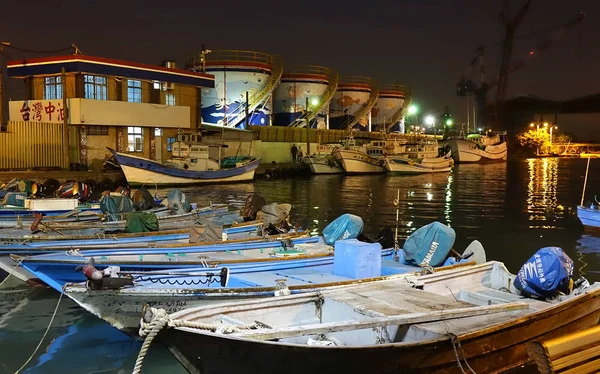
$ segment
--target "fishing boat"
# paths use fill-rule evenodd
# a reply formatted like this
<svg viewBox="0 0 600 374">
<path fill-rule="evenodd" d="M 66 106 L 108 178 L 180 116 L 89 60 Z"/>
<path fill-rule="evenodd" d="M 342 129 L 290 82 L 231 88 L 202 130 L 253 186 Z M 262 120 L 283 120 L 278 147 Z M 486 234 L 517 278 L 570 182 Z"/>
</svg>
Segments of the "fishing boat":
<svg viewBox="0 0 600 374">
<path fill-rule="evenodd" d="M 84 273 L 73 271 L 78 266 L 83 266 L 89 263 L 93 257 L 96 268 L 103 269 L 110 266 L 118 266 L 124 269 L 133 269 L 137 271 L 153 271 L 157 270 L 193 268 L 203 265 L 209 265 L 216 266 L 232 256 L 254 254 L 250 250 L 259 251 L 253 258 L 268 257 L 271 249 L 284 248 L 289 245 L 310 244 L 317 244 L 321 241 L 319 237 L 308 237 L 302 232 L 301 234 L 288 234 L 278 237 L 234 240 L 217 242 L 163 245 L 155 247 L 133 247 L 110 250 L 105 249 L 80 251 L 76 249 L 72 250 L 29 256 L 23 254 L 10 256 L 15 264 L 20 264 L 36 278 L 41 280 L 50 285 L 57 284 L 59 288 L 67 282 L 82 282 L 86 280 Z"/>
<path fill-rule="evenodd" d="M 397 146 L 383 156 L 384 166 L 388 172 L 398 174 L 417 174 L 437 172 L 450 172 L 454 163 L 450 151 L 440 156 L 437 141 L 433 140 L 420 139 L 418 142 L 402 144 L 399 150 Z"/>
<path fill-rule="evenodd" d="M 450 139 L 447 143 L 452 151 L 452 156 L 457 163 L 492 162 L 501 162 L 507 160 L 507 151 L 506 132 L 501 133 L 489 133 L 485 135 L 481 134 L 470 134 L 464 139 Z"/>
<path fill-rule="evenodd" d="M 176 141 L 173 145 L 173 158 L 166 161 L 162 164 L 152 160 L 131 154 L 122 153 L 109 149 L 120 166 L 127 180 L 130 185 L 142 185 L 150 181 L 157 185 L 164 186 L 168 185 L 173 186 L 231 182 L 243 182 L 253 180 L 255 172 L 260 163 L 260 159 L 252 157 L 229 157 L 217 160 L 212 159 L 209 155 L 209 145 L 189 144 Z"/>
<path fill-rule="evenodd" d="M 317 151 L 315 154 L 304 157 L 302 161 L 304 164 L 308 166 L 313 174 L 341 174 L 345 172 L 342 166 L 335 158 L 332 154 L 333 150 L 341 146 L 338 144 L 321 144 L 317 147 Z"/>
<path fill-rule="evenodd" d="M 594 195 L 594 201 L 588 207 L 584 206 L 584 200 L 586 189 L 590 163 L 591 157 L 588 157 L 581 198 L 580 204 L 577 207 L 577 215 L 582 224 L 587 228 L 594 230 L 600 228 L 600 204 Z"/>
<path fill-rule="evenodd" d="M 367 373 L 496 373 L 520 366 L 530 361 L 525 350 L 528 342 L 555 337 L 597 325 L 600 317 L 600 283 L 583 285 L 571 293 L 546 301 L 522 297 L 512 285 L 515 278 L 502 263 L 492 261 L 485 263 L 426 274 L 412 274 L 299 294 L 206 305 L 182 310 L 168 315 L 163 311 L 147 307 L 140 333 L 145 336 L 152 330 L 152 336 L 164 326 L 157 339 L 167 347 L 189 372 L 216 373 L 279 373 L 283 367 L 288 374 L 320 372 Z M 143 364 L 143 356 L 151 342 L 151 338 L 144 342 L 137 364 Z"/>
</svg>

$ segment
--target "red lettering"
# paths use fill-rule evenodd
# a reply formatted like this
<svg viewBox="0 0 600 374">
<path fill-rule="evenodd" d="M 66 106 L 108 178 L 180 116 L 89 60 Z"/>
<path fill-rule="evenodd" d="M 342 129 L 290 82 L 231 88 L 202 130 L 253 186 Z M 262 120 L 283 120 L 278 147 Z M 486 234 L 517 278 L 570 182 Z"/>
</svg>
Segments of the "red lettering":
<svg viewBox="0 0 600 374">
<path fill-rule="evenodd" d="M 33 116 L 35 120 L 40 121 L 42 120 L 42 116 L 43 104 L 40 102 L 35 102 L 32 106 Z"/>
<path fill-rule="evenodd" d="M 49 121 L 52 121 L 52 113 L 54 113 L 56 109 L 56 108 L 49 100 L 48 105 L 49 106 L 44 107 L 46 115 L 48 113 Z"/>
<path fill-rule="evenodd" d="M 26 101 L 25 101 L 20 111 L 22 115 L 22 117 L 24 121 L 29 121 L 30 113 L 30 109 L 28 106 Z"/>
</svg>

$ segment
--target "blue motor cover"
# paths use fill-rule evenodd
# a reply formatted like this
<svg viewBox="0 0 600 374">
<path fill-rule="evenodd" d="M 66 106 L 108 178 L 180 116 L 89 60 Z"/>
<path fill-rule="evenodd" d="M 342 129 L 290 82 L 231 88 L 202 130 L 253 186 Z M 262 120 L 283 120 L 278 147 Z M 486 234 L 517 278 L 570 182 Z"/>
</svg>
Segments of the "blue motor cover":
<svg viewBox="0 0 600 374">
<path fill-rule="evenodd" d="M 360 216 L 349 214 L 343 214 L 343 215 L 334 220 L 323 230 L 323 236 L 326 243 L 330 245 L 334 244 L 337 240 L 356 239 L 363 229 L 363 222 Z"/>
<path fill-rule="evenodd" d="M 403 246 L 404 256 L 404 263 L 417 266 L 439 266 L 443 264 L 454 243 L 456 236 L 455 231 L 450 227 L 437 221 L 420 228 L 407 238 Z"/>
<path fill-rule="evenodd" d="M 544 247 L 539 250 L 522 266 L 515 279 L 514 285 L 523 295 L 528 297 L 545 298 L 552 297 L 562 291 L 566 292 L 569 286 L 570 280 L 573 274 L 573 262 L 565 252 L 560 247 Z"/>
</svg>

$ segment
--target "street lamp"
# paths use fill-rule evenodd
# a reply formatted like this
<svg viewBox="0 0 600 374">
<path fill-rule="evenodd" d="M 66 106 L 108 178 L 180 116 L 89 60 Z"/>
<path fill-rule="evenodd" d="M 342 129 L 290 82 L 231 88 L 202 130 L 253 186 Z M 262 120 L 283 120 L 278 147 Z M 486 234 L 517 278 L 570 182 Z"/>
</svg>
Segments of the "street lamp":
<svg viewBox="0 0 600 374">
<path fill-rule="evenodd" d="M 553 133 L 553 129 L 558 129 L 558 126 L 551 126 L 550 129 L 550 150 L 552 146 Z"/>
<path fill-rule="evenodd" d="M 425 117 L 425 123 L 433 128 L 434 137 L 436 136 L 435 125 L 435 118 L 433 115 L 429 115 Z"/>
</svg>

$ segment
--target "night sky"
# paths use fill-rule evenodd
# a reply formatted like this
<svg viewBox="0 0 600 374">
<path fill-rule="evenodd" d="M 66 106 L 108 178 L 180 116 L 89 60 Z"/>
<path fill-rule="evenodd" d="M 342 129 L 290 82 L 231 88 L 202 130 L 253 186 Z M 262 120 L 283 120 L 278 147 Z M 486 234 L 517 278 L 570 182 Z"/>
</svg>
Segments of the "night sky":
<svg viewBox="0 0 600 374">
<path fill-rule="evenodd" d="M 182 65 L 188 55 L 199 51 L 203 43 L 210 49 L 244 49 L 283 55 L 285 65 L 310 64 L 337 68 L 341 74 L 370 76 L 382 83 L 394 82 L 407 84 L 413 88 L 414 101 L 421 109 L 421 113 L 441 113 L 446 105 L 459 120 L 465 118 L 466 102 L 455 95 L 455 85 L 471 59 L 476 47 L 502 41 L 503 33 L 499 19 L 501 0 L 444 0 L 294 1 L 175 1 L 137 0 L 115 1 L 71 0 L 53 1 L 30 0 L 6 2 L 0 17 L 0 39 L 19 47 L 52 51 L 76 43 L 84 54 L 157 64 L 166 59 L 176 60 Z M 568 21 L 582 11 L 587 13 L 583 25 L 570 30 L 548 50 L 511 76 L 508 96 L 527 93 L 550 99 L 566 99 L 598 92 L 600 57 L 600 2 L 596 0 L 534 0 L 517 34 L 525 34 Z M 513 60 L 523 57 L 549 34 L 543 33 L 516 40 Z M 499 47 L 486 48 L 486 66 L 488 78 L 498 71 L 499 64 Z M 9 83 L 9 96 L 19 100 L 22 86 Z M 6 52 L 11 58 L 40 57 L 6 48 Z M 513 13 L 525 0 L 512 0 Z"/>
</svg>

